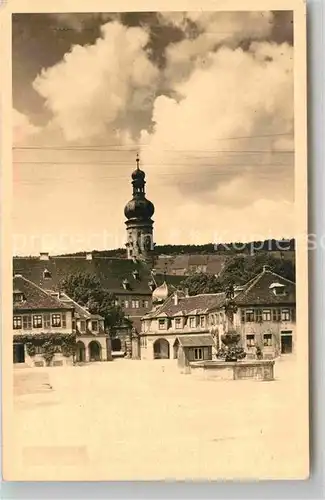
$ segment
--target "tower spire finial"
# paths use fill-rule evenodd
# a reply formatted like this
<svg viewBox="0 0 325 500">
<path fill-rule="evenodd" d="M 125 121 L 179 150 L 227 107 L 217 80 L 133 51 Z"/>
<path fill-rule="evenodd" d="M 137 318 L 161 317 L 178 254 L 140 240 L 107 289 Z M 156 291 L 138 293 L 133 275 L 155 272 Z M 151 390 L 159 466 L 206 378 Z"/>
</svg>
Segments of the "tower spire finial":
<svg viewBox="0 0 325 500">
<path fill-rule="evenodd" d="M 139 164 L 140 160 L 139 157 L 139 153 L 137 153 L 136 158 L 137 170 L 139 170 Z"/>
</svg>

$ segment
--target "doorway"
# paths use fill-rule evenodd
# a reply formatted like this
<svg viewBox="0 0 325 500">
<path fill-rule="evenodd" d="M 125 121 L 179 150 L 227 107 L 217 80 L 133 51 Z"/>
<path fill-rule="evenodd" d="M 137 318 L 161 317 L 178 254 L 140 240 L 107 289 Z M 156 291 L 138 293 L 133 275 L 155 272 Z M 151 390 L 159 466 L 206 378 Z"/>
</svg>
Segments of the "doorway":
<svg viewBox="0 0 325 500">
<path fill-rule="evenodd" d="M 160 338 L 162 339 L 157 339 L 154 343 L 153 347 L 154 353 L 154 359 L 169 359 L 170 355 L 169 350 L 169 343 L 166 339 Z"/>
<path fill-rule="evenodd" d="M 14 344 L 13 347 L 13 363 L 25 363 L 25 348 L 24 344 Z"/>
<path fill-rule="evenodd" d="M 95 341 L 91 341 L 88 348 L 89 350 L 89 360 L 92 361 L 100 361 L 101 359 L 101 347 L 99 343 Z"/>
<path fill-rule="evenodd" d="M 82 341 L 78 341 L 76 347 L 76 362 L 81 363 L 82 363 L 86 361 L 85 350 L 85 346 Z"/>
<path fill-rule="evenodd" d="M 281 354 L 291 354 L 293 349 L 292 334 L 292 332 L 287 331 L 285 332 L 281 332 Z"/>
</svg>

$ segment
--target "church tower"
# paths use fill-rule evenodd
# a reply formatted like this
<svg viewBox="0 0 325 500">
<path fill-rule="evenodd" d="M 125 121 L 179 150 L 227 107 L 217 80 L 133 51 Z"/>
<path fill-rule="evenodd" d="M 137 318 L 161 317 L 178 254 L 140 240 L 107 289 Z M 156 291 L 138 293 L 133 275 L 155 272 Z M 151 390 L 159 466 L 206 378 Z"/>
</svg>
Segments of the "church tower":
<svg viewBox="0 0 325 500">
<path fill-rule="evenodd" d="M 136 162 L 137 166 L 132 175 L 133 197 L 125 206 L 124 213 L 126 218 L 127 238 L 126 249 L 127 247 L 127 258 L 140 260 L 148 262 L 152 262 L 153 250 L 154 246 L 153 241 L 153 222 L 152 217 L 154 213 L 154 206 L 145 196 L 145 172 L 139 168 L 139 157 L 137 154 Z"/>
</svg>

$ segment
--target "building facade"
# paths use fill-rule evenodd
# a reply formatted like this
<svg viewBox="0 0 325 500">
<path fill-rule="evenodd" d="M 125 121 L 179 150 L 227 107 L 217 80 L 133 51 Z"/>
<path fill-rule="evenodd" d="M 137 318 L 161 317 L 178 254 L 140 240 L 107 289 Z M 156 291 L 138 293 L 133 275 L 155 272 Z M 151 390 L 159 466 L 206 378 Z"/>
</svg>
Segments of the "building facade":
<svg viewBox="0 0 325 500">
<path fill-rule="evenodd" d="M 241 336 L 241 343 L 247 354 L 247 358 L 253 358 L 257 356 L 258 348 L 265 359 L 294 352 L 296 339 L 296 316 L 295 285 L 296 284 L 274 273 L 265 266 L 262 271 L 245 285 L 236 289 L 234 295 L 235 311 L 231 318 L 227 312 L 227 293 L 203 294 L 189 297 L 183 292 L 176 292 L 170 297 L 166 291 L 166 283 L 154 291 L 153 297 L 154 309 L 142 318 L 142 328 L 140 336 L 140 359 L 172 359 L 177 357 L 177 345 L 176 338 L 180 339 L 182 335 L 195 335 L 210 334 L 214 340 L 212 351 L 213 357 L 222 344 L 222 336 L 230 330 L 236 330 Z"/>
<path fill-rule="evenodd" d="M 13 362 L 30 366 L 54 366 L 69 365 L 73 363 L 73 355 L 75 340 L 73 328 L 74 308 L 69 304 L 64 303 L 49 294 L 36 285 L 20 275 L 13 277 Z"/>
<path fill-rule="evenodd" d="M 87 309 L 71 299 L 66 293 L 62 292 L 57 295 L 62 303 L 72 306 L 74 310 L 74 317 L 72 322 L 73 330 L 76 336 L 76 340 L 75 363 L 83 363 L 101 361 L 112 361 L 111 348 L 111 343 L 109 335 L 105 330 L 104 322 L 104 318 L 99 315 L 90 313 Z"/>
</svg>

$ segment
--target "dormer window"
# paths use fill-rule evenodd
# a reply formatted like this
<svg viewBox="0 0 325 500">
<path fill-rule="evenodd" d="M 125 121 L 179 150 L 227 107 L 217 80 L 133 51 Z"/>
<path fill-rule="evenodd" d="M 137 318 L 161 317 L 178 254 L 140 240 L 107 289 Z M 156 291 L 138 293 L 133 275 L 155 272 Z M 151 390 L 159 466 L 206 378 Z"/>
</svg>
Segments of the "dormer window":
<svg viewBox="0 0 325 500">
<path fill-rule="evenodd" d="M 205 327 L 205 316 L 200 316 L 200 326 L 201 328 Z"/>
<path fill-rule="evenodd" d="M 140 278 L 139 272 L 138 270 L 134 270 L 132 273 L 133 277 L 135 280 L 139 280 Z"/>
<path fill-rule="evenodd" d="M 24 299 L 24 294 L 20 291 L 14 291 L 13 294 L 13 302 L 16 303 L 22 302 L 26 299 Z"/>
<path fill-rule="evenodd" d="M 92 320 L 91 323 L 91 328 L 93 332 L 97 332 L 98 330 L 98 321 L 96 320 Z"/>
<path fill-rule="evenodd" d="M 286 286 L 281 283 L 275 282 L 276 283 L 272 283 L 269 288 L 276 296 L 282 296 L 286 295 L 286 291 L 285 287 Z"/>
<path fill-rule="evenodd" d="M 192 317 L 190 317 L 189 320 L 189 324 L 190 328 L 195 328 L 197 326 L 196 323 L 196 317 L 194 316 Z"/>
<path fill-rule="evenodd" d="M 166 329 L 166 320 L 162 318 L 160 319 L 158 319 L 158 324 L 159 330 L 163 330 Z"/>
<path fill-rule="evenodd" d="M 130 289 L 130 284 L 128 280 L 126 279 L 124 279 L 122 283 L 124 289 Z"/>
<path fill-rule="evenodd" d="M 177 329 L 181 329 L 183 327 L 183 323 L 182 318 L 176 318 L 175 321 L 175 328 Z"/>
<path fill-rule="evenodd" d="M 43 274 L 43 279 L 50 279 L 52 278 L 52 274 L 51 273 L 48 269 L 44 269 Z"/>
</svg>

